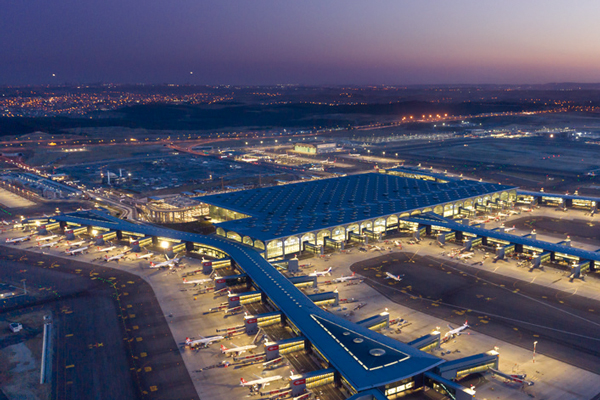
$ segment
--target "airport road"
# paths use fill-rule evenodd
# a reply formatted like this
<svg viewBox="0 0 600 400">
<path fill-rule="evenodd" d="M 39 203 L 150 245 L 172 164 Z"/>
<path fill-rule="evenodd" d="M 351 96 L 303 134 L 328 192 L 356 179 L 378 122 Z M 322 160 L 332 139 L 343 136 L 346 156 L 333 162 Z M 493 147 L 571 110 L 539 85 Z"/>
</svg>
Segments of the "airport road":
<svg viewBox="0 0 600 400">
<path fill-rule="evenodd" d="M 537 352 L 596 373 L 600 370 L 600 302 L 566 292 L 545 287 L 479 269 L 451 260 L 440 259 L 428 256 L 423 257 L 409 253 L 394 253 L 356 263 L 350 269 L 368 278 L 365 282 L 381 293 L 395 302 L 424 313 L 452 322 L 455 327 L 462 324 L 467 320 L 475 331 L 532 351 L 533 341 L 538 341 Z M 405 275 L 400 283 L 385 278 L 385 272 Z M 442 327 L 442 333 L 448 328 Z"/>
<path fill-rule="evenodd" d="M 17 284 L 25 278 L 30 295 L 16 297 L 1 304 L 0 310 L 13 312 L 36 305 L 50 307 L 53 315 L 55 336 L 54 356 L 52 361 L 53 397 L 57 399 L 73 399 L 90 398 L 90 394 L 99 399 L 197 399 L 198 397 L 161 309 L 149 284 L 137 276 L 123 271 L 3 246 L 0 258 L 0 280 Z"/>
</svg>

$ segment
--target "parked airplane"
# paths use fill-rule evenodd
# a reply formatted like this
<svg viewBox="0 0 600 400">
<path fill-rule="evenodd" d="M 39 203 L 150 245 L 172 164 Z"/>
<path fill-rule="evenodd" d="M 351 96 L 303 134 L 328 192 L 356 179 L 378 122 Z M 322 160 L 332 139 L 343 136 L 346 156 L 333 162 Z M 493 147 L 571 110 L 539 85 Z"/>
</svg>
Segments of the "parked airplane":
<svg viewBox="0 0 600 400">
<path fill-rule="evenodd" d="M 505 232 L 509 232 L 513 230 L 515 230 L 515 225 L 512 226 L 514 227 L 509 228 L 505 228 Z"/>
<path fill-rule="evenodd" d="M 392 279 L 399 282 L 400 281 L 403 279 L 401 278 L 405 275 L 394 275 L 389 272 L 386 272 L 386 276 L 385 279 Z"/>
<path fill-rule="evenodd" d="M 381 247 L 377 246 L 372 246 L 374 247 L 370 250 L 375 251 L 382 251 Z"/>
<path fill-rule="evenodd" d="M 58 244 L 61 241 L 59 240 L 56 241 L 44 243 L 38 243 L 38 245 L 40 248 L 51 247 Z"/>
<path fill-rule="evenodd" d="M 4 220 L 3 220 L 0 222 L 4 225 L 10 225 L 10 223 Z"/>
<path fill-rule="evenodd" d="M 213 282 L 213 279 L 211 278 L 202 279 L 188 280 L 185 277 L 183 280 L 184 285 L 185 284 L 202 284 L 206 283 Z"/>
<path fill-rule="evenodd" d="M 50 236 L 42 237 L 38 237 L 37 240 L 40 241 L 44 241 L 51 240 L 58 237 L 58 235 L 48 235 Z"/>
<path fill-rule="evenodd" d="M 527 375 L 525 374 L 507 374 L 492 368 L 489 368 L 490 372 L 495 375 L 497 375 L 514 382 L 525 384 L 529 386 L 535 385 L 534 384 L 534 382 L 525 380 L 525 379 Z"/>
<path fill-rule="evenodd" d="M 469 326 L 465 320 L 465 324 L 457 328 L 453 328 L 450 324 L 448 326 L 450 330 L 444 335 L 444 339 L 448 339 L 453 337 L 455 336 L 459 336 L 463 330 L 467 329 Z"/>
<path fill-rule="evenodd" d="M 16 244 L 20 242 L 27 241 L 31 239 L 31 235 L 29 235 L 27 236 L 22 237 L 11 239 L 12 238 L 7 238 L 6 241 L 6 243 L 11 243 Z"/>
<path fill-rule="evenodd" d="M 117 248 L 116 246 L 110 246 L 108 247 L 102 248 L 98 247 L 98 251 L 103 252 L 107 252 L 113 250 Z"/>
<path fill-rule="evenodd" d="M 473 257 L 474 256 L 474 252 L 467 252 L 459 254 L 456 256 L 460 259 L 469 259 Z"/>
<path fill-rule="evenodd" d="M 67 245 L 72 246 L 81 246 L 81 245 L 86 243 L 88 241 L 84 240 L 81 240 L 81 241 L 70 243 L 72 242 L 67 241 Z"/>
<path fill-rule="evenodd" d="M 325 271 L 319 271 L 315 270 L 314 272 L 309 274 L 309 276 L 315 277 L 314 276 L 318 277 L 323 276 L 327 276 L 331 275 L 332 268 L 331 267 Z"/>
<path fill-rule="evenodd" d="M 71 250 L 72 249 L 67 249 L 66 252 L 68 255 L 75 255 L 79 253 L 86 253 L 89 248 L 89 246 L 86 246 L 78 248 Z"/>
<path fill-rule="evenodd" d="M 203 347 L 207 347 L 214 342 L 219 341 L 225 339 L 224 337 L 219 335 L 214 335 L 216 336 L 206 337 L 200 336 L 200 339 L 192 340 L 188 337 L 185 342 L 186 345 L 192 347 L 190 348 Z"/>
<path fill-rule="evenodd" d="M 332 281 L 335 283 L 341 283 L 352 280 L 359 279 L 361 278 L 355 276 L 355 272 L 353 272 L 353 274 L 349 276 L 343 276 L 339 278 L 336 278 Z"/>
<path fill-rule="evenodd" d="M 247 387 L 248 386 L 261 385 L 265 386 L 269 384 L 274 381 L 282 379 L 282 377 L 278 375 L 277 375 L 269 377 L 261 378 L 259 378 L 251 381 L 247 381 L 243 378 L 241 378 L 241 386 Z"/>
<path fill-rule="evenodd" d="M 119 262 L 121 258 L 122 258 L 128 253 L 124 252 L 113 256 L 108 257 L 110 256 L 106 255 L 105 257 L 105 261 L 107 262 L 114 261 Z"/>
<path fill-rule="evenodd" d="M 163 262 L 157 263 L 151 262 L 150 264 L 150 268 L 157 268 L 168 267 L 173 268 L 171 267 L 175 266 L 180 263 L 183 258 L 184 257 L 176 257 L 170 260 L 167 256 L 167 260 Z"/>
<path fill-rule="evenodd" d="M 145 259 L 153 257 L 154 255 L 154 254 L 150 252 L 145 254 L 144 254 L 140 256 L 138 253 L 136 256 L 139 260 L 140 259 Z"/>
<path fill-rule="evenodd" d="M 221 352 L 224 354 L 228 354 L 233 353 L 238 355 L 243 353 L 247 351 L 250 351 L 256 348 L 257 348 L 257 346 L 252 344 L 250 345 L 242 346 L 238 346 L 232 343 L 233 346 L 236 346 L 233 348 L 228 348 L 223 345 L 219 346 L 221 347 Z"/>
</svg>

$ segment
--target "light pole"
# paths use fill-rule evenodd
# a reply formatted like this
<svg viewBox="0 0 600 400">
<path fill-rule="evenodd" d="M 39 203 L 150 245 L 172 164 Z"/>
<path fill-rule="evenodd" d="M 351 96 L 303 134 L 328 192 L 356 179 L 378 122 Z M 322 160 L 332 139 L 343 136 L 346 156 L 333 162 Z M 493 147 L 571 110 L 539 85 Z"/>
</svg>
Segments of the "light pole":
<svg viewBox="0 0 600 400">
<path fill-rule="evenodd" d="M 533 346 L 534 344 L 533 351 L 533 363 L 535 363 L 535 362 L 536 346 L 538 342 L 536 341 L 534 341 Z"/>
</svg>

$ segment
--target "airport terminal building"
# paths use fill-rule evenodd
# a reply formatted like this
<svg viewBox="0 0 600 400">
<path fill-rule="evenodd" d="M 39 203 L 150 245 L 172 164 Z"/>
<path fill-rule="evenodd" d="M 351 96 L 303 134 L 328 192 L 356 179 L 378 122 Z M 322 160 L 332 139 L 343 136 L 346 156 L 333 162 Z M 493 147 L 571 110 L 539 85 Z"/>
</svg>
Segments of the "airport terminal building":
<svg viewBox="0 0 600 400">
<path fill-rule="evenodd" d="M 218 235 L 254 247 L 270 259 L 296 254 L 301 251 L 321 252 L 326 246 L 341 250 L 347 241 L 364 242 L 370 238 L 379 239 L 384 233 L 408 227 L 410 223 L 401 220 L 424 213 L 433 213 L 446 218 L 455 218 L 459 215 L 470 216 L 480 207 L 500 206 L 517 198 L 517 187 L 468 180 L 452 179 L 430 174 L 421 174 L 409 169 L 396 168 L 391 170 L 263 188 L 201 197 L 203 202 L 209 205 L 209 214 L 216 223 Z"/>
</svg>

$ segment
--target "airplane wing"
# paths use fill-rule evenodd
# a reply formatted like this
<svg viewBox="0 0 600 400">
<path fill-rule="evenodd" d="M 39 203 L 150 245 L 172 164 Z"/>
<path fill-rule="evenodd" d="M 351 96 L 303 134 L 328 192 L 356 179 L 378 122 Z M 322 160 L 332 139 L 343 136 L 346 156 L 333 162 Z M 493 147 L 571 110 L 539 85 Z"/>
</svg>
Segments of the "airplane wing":
<svg viewBox="0 0 600 400">
<path fill-rule="evenodd" d="M 449 324 L 447 325 L 450 330 L 454 330 L 456 328 L 454 328 Z"/>
</svg>

